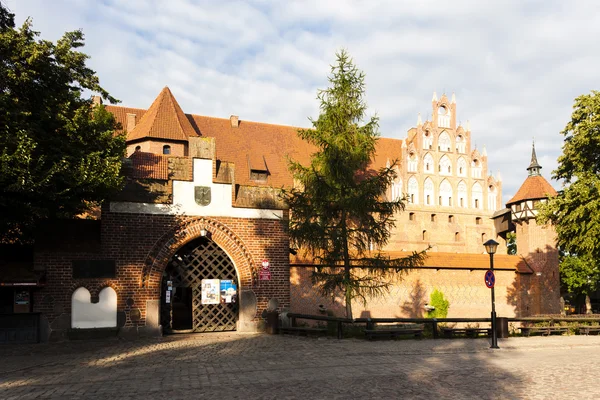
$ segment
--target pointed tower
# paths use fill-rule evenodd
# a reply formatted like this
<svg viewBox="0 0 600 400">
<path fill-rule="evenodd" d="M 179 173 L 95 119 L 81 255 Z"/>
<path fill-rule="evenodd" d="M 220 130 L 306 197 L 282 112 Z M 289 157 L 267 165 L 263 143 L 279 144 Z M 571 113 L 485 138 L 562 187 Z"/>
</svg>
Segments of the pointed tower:
<svg viewBox="0 0 600 400">
<path fill-rule="evenodd" d="M 127 142 L 127 151 L 129 155 L 136 151 L 141 151 L 158 154 L 168 154 L 178 156 L 186 156 L 188 153 L 188 138 L 199 136 L 184 113 L 168 87 L 165 87 L 154 101 L 148 110 L 144 113 L 139 122 L 133 126 L 128 123 Z"/>
<path fill-rule="evenodd" d="M 546 202 L 549 197 L 554 196 L 558 193 L 541 174 L 541 167 L 538 163 L 534 144 L 533 146 L 531 160 L 528 170 L 528 176 L 515 195 L 506 205 L 511 210 L 511 219 L 516 228 L 517 244 L 517 253 L 526 260 L 532 271 L 531 275 L 522 277 L 521 291 L 521 303 L 519 307 L 518 314 L 522 316 L 560 313 L 560 286 L 558 270 L 558 251 L 556 247 L 556 231 L 551 225 L 538 225 L 535 219 L 538 213 L 540 205 Z"/>
</svg>

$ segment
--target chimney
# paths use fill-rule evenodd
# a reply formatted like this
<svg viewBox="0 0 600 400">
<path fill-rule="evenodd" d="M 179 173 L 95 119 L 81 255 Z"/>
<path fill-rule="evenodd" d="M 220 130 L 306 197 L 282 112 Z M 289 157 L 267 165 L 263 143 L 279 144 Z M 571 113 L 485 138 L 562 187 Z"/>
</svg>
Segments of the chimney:
<svg viewBox="0 0 600 400">
<path fill-rule="evenodd" d="M 231 127 L 234 128 L 238 128 L 239 126 L 239 117 L 235 115 L 231 115 L 230 118 Z"/>
<path fill-rule="evenodd" d="M 128 113 L 127 116 L 127 129 L 126 127 L 127 132 L 130 132 L 135 128 L 136 124 L 136 114 Z"/>
<path fill-rule="evenodd" d="M 92 97 L 92 104 L 95 105 L 100 105 L 102 104 L 102 100 L 101 96 L 97 96 L 95 95 L 93 96 Z"/>
</svg>

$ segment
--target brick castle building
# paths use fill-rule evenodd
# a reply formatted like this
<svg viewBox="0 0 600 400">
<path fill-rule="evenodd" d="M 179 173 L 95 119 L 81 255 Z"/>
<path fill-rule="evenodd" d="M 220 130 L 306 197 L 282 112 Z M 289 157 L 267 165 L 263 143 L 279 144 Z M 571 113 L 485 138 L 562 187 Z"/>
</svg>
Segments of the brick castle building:
<svg viewBox="0 0 600 400">
<path fill-rule="evenodd" d="M 68 221 L 41 229 L 36 243 L 34 269 L 45 276 L 45 286 L 30 288 L 29 311 L 41 313 L 42 337 L 59 339 L 79 328 L 114 328 L 137 334 L 155 334 L 161 331 L 181 332 L 260 329 L 266 308 L 315 314 L 321 304 L 342 315 L 341 299 L 321 299 L 310 283 L 310 272 L 315 265 L 290 255 L 286 229 L 288 210 L 278 197 L 279 188 L 294 184 L 287 168 L 286 156 L 308 165 L 313 148 L 298 138 L 294 127 L 245 121 L 233 115 L 228 119 L 185 114 L 168 88 L 164 88 L 148 109 L 108 106 L 127 134 L 126 184 L 123 192 L 102 207 L 100 220 Z M 553 229 L 535 224 L 536 206 L 555 191 L 540 175 L 534 149 L 530 175 L 514 197 L 503 209 L 501 178 L 489 176 L 487 151 L 473 148 L 471 128 L 457 125 L 456 100 L 433 95 L 431 121 L 418 121 L 404 140 L 381 138 L 378 142 L 374 167 L 389 165 L 397 159 L 398 178 L 388 190 L 390 199 L 407 194 L 407 209 L 399 215 L 386 252 L 393 256 L 432 247 L 424 266 L 406 273 L 387 298 L 353 306 L 363 316 L 421 316 L 432 289 L 440 289 L 450 302 L 450 316 L 481 317 L 489 316 L 489 291 L 483 283 L 483 275 L 490 265 L 488 255 L 484 253 L 483 242 L 492 238 L 502 243 L 494 260 L 497 272 L 497 310 L 501 317 L 559 312 L 558 260 Z M 518 256 L 506 255 L 505 234 L 516 226 Z"/>
</svg>

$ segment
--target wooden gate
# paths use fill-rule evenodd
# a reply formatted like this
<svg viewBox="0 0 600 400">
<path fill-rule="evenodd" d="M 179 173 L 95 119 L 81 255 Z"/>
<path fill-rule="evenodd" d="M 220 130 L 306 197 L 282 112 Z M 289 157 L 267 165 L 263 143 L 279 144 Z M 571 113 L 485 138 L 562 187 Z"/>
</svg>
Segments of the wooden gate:
<svg viewBox="0 0 600 400">
<path fill-rule="evenodd" d="M 168 326 L 172 332 L 177 331 L 210 332 L 235 330 L 238 317 L 239 308 L 237 295 L 231 296 L 231 291 L 227 297 L 219 295 L 219 302 L 215 304 L 202 304 L 202 281 L 209 279 L 232 281 L 237 289 L 238 283 L 236 270 L 230 258 L 215 242 L 205 237 L 201 237 L 185 245 L 173 256 L 166 269 L 163 277 L 162 304 L 162 311 L 163 326 Z M 173 284 L 172 296 L 168 304 L 166 299 L 168 288 L 168 280 Z M 176 325 L 188 324 L 183 329 Z"/>
</svg>

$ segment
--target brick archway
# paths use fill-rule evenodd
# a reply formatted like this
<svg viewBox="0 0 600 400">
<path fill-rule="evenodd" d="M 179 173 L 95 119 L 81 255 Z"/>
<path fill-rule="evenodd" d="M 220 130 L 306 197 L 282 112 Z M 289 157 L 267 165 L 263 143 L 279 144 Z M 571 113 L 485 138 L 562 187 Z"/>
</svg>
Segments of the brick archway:
<svg viewBox="0 0 600 400">
<path fill-rule="evenodd" d="M 166 232 L 153 247 L 146 259 L 142 274 L 142 286 L 154 290 L 159 290 L 163 272 L 171 258 L 179 248 L 192 240 L 201 236 L 201 230 L 204 229 L 210 232 L 210 239 L 225 251 L 235 265 L 241 287 L 251 287 L 253 274 L 252 267 L 254 263 L 246 246 L 234 232 L 225 225 L 215 220 L 203 217 L 189 219 L 180 225 Z"/>
</svg>

